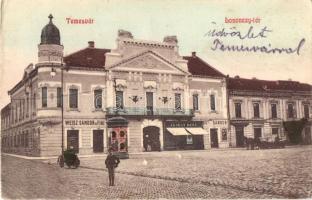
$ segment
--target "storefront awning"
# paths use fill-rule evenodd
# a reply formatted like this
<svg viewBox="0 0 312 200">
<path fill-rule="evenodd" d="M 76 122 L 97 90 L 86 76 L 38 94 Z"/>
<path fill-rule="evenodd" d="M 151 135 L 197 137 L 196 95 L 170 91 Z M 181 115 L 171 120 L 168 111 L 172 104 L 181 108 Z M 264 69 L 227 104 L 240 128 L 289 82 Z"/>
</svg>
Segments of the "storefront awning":
<svg viewBox="0 0 312 200">
<path fill-rule="evenodd" d="M 197 127 L 198 128 L 186 128 L 188 132 L 189 132 L 193 135 L 205 135 L 209 134 L 205 129 Z"/>
<path fill-rule="evenodd" d="M 190 135 L 185 129 L 186 128 L 167 128 L 167 129 L 171 134 L 175 136 Z"/>
</svg>

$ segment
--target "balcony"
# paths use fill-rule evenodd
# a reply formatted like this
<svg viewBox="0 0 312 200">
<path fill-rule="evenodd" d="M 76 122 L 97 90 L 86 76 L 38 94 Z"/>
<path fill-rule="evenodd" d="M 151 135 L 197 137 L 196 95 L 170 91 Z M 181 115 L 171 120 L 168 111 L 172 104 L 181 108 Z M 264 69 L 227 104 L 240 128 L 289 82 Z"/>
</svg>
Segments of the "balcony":
<svg viewBox="0 0 312 200">
<path fill-rule="evenodd" d="M 111 107 L 107 108 L 107 115 L 112 115 L 131 116 L 171 116 L 190 117 L 194 116 L 194 114 L 193 109 L 182 109 L 178 110 L 171 108 L 153 108 L 155 109 L 147 108 L 129 107 L 125 107 L 122 109 L 114 107 Z"/>
</svg>

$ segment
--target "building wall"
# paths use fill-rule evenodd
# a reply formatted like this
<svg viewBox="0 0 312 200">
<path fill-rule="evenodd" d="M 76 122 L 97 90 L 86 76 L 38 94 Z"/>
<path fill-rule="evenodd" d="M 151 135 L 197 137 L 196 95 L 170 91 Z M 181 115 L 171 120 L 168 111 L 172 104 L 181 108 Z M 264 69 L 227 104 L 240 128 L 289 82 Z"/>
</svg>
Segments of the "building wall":
<svg viewBox="0 0 312 200">
<path fill-rule="evenodd" d="M 272 141 L 277 136 L 272 134 L 272 128 L 278 128 L 278 137 L 283 139 L 287 139 L 287 134 L 283 126 L 283 121 L 298 120 L 304 118 L 304 105 L 307 104 L 309 105 L 309 116 L 308 123 L 306 127 L 311 130 L 311 114 L 312 106 L 311 108 L 312 100 L 310 94 L 301 95 L 297 95 L 294 93 L 288 96 L 282 93 L 277 92 L 274 94 L 280 97 L 273 97 L 259 93 L 259 96 L 252 96 L 248 95 L 248 92 L 241 92 L 241 95 L 236 94 L 234 95 L 230 95 L 229 101 L 230 107 L 231 133 L 231 145 L 236 147 L 235 126 L 244 126 L 244 136 L 251 138 L 255 138 L 254 128 L 261 128 L 261 137 L 265 138 Z M 259 103 L 260 110 L 260 117 L 255 119 L 254 112 L 253 103 Z M 241 118 L 236 118 L 235 113 L 235 103 L 241 103 Z M 288 116 L 288 107 L 287 107 L 289 103 L 293 104 L 294 112 L 294 117 L 290 118 Z M 276 104 L 277 112 L 277 118 L 272 118 L 271 104 Z M 304 135 L 304 128 L 302 135 Z"/>
<path fill-rule="evenodd" d="M 227 115 L 227 97 L 225 79 L 221 78 L 213 78 L 203 77 L 201 78 L 197 77 L 193 77 L 189 83 L 189 97 L 190 107 L 193 108 L 193 94 L 198 95 L 199 107 L 198 111 L 194 111 L 194 120 L 200 120 L 204 122 L 204 129 L 210 134 L 204 136 L 205 149 L 212 147 L 210 145 L 211 139 L 210 137 L 211 129 L 217 129 L 219 147 L 224 148 L 229 147 L 229 129 Z M 210 95 L 214 95 L 215 99 L 215 110 L 211 110 L 211 102 Z M 222 132 L 223 131 L 226 130 L 226 138 L 224 135 L 222 138 Z"/>
</svg>

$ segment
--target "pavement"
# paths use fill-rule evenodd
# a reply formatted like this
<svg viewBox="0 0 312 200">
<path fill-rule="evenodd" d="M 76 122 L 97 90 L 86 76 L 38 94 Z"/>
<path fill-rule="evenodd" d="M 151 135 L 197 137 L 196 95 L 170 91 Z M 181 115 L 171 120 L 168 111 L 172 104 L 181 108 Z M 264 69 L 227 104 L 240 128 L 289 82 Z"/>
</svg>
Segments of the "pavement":
<svg viewBox="0 0 312 200">
<path fill-rule="evenodd" d="M 2 192 L 4 197 L 17 198 L 51 198 L 55 199 L 66 198 L 74 199 L 79 198 L 95 199 L 102 198 L 109 199 L 114 198 L 139 199 L 170 198 L 180 199 L 201 198 L 277 198 L 305 198 L 312 197 L 312 146 L 298 146 L 294 148 L 249 151 L 241 149 L 235 150 L 189 151 L 173 151 L 132 154 L 129 159 L 122 160 L 116 171 L 116 187 L 108 187 L 107 173 L 104 164 L 105 156 L 89 157 L 80 157 L 82 167 L 73 170 L 57 167 L 56 159 L 38 160 L 27 160 L 6 155 L 2 157 Z M 16 186 L 19 190 L 15 191 Z M 19 166 L 23 166 L 20 170 Z"/>
</svg>

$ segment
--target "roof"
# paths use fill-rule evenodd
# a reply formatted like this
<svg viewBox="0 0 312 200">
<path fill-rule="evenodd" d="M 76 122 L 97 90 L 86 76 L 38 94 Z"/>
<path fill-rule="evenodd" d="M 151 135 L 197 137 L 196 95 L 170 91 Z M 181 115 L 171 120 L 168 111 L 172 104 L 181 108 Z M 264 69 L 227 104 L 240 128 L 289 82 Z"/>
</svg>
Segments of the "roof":
<svg viewBox="0 0 312 200">
<path fill-rule="evenodd" d="M 105 54 L 106 53 L 112 51 L 109 49 L 103 49 L 90 47 L 86 47 L 88 48 L 83 49 L 71 54 L 64 57 L 64 62 L 69 66 L 83 67 L 96 68 L 104 68 L 106 59 Z"/>
<path fill-rule="evenodd" d="M 10 108 L 11 104 L 10 102 L 9 104 L 8 104 L 4 107 L 1 109 L 1 116 L 7 115 L 11 114 L 10 113 L 11 106 Z"/>
<path fill-rule="evenodd" d="M 60 33 L 58 28 L 53 24 L 52 20 L 53 16 L 50 14 L 49 16 L 50 20 L 48 24 L 42 29 L 41 36 L 41 45 L 44 44 L 55 44 L 60 45 Z"/>
<path fill-rule="evenodd" d="M 183 60 L 184 59 L 188 61 L 188 71 L 193 75 L 209 76 L 216 77 L 225 77 L 225 75 L 220 72 L 210 65 L 204 61 L 200 58 L 195 55 L 191 56 L 183 56 Z"/>
<path fill-rule="evenodd" d="M 229 78 L 228 87 L 228 89 L 233 90 L 255 91 L 273 91 L 271 90 L 280 91 L 308 91 L 312 92 L 312 86 L 308 84 L 297 82 L 299 81 L 286 81 L 282 80 L 272 81 L 267 80 L 249 79 L 248 79 L 236 77 L 234 78 Z"/>
</svg>

